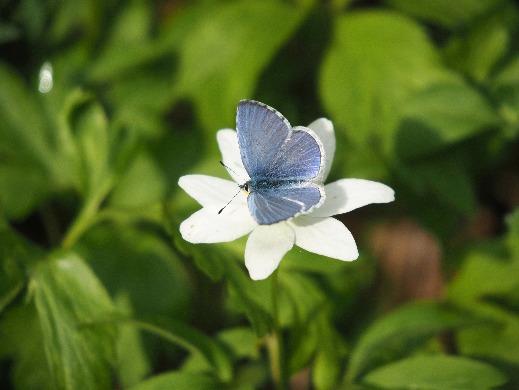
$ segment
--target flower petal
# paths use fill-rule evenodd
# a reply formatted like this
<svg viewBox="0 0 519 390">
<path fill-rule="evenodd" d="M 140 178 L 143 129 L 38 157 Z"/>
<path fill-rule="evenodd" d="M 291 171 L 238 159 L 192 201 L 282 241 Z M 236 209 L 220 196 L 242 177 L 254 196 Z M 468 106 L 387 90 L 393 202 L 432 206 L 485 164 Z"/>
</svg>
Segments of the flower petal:
<svg viewBox="0 0 519 390">
<path fill-rule="evenodd" d="M 183 190 L 196 200 L 203 206 L 208 207 L 213 206 L 221 208 L 238 192 L 239 188 L 237 184 L 232 181 L 205 175 L 187 175 L 179 178 L 178 184 Z M 243 201 L 243 199 L 235 199 L 232 203 Z"/>
<path fill-rule="evenodd" d="M 246 207 L 236 207 L 232 209 L 227 208 L 219 215 L 218 210 L 214 208 L 204 207 L 182 222 L 180 226 L 180 231 L 183 238 L 187 241 L 193 243 L 209 243 L 228 242 L 239 238 L 251 232 L 257 224 L 253 219 Z"/>
<path fill-rule="evenodd" d="M 272 225 L 261 225 L 255 228 L 248 238 L 245 251 L 245 264 L 249 272 L 250 276 L 253 280 L 259 280 L 267 278 L 278 266 L 284 255 L 293 247 L 294 241 L 294 232 L 291 226 L 284 222 Z"/>
<path fill-rule="evenodd" d="M 323 145 L 325 153 L 325 162 L 323 176 L 324 180 L 326 179 L 330 171 L 334 157 L 335 152 L 336 144 L 334 129 L 333 123 L 329 120 L 325 118 L 319 118 L 313 122 L 308 126 L 320 139 Z"/>
<path fill-rule="evenodd" d="M 235 182 L 242 184 L 250 179 L 243 165 L 241 158 L 236 131 L 229 129 L 222 129 L 217 132 L 217 140 L 222 156 L 222 160 L 225 165 L 230 168 L 229 173 Z"/>
<path fill-rule="evenodd" d="M 390 187 L 378 182 L 360 179 L 342 179 L 325 186 L 325 190 L 326 198 L 322 206 L 309 215 L 313 217 L 327 217 L 348 212 L 360 207 L 373 203 L 387 203 L 395 200 L 394 192 Z"/>
<path fill-rule="evenodd" d="M 292 221 L 296 238 L 296 245 L 308 251 L 333 258 L 345 261 L 349 261 L 357 259 L 359 255 L 355 241 L 349 230 L 339 221 L 333 218 L 314 218 L 306 216 L 302 216 Z"/>
</svg>

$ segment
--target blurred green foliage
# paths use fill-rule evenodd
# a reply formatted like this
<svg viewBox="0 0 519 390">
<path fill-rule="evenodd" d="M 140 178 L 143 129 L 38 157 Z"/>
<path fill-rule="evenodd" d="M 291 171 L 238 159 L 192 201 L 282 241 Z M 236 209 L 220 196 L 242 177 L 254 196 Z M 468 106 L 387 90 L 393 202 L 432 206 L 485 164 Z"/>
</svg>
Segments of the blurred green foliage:
<svg viewBox="0 0 519 390">
<path fill-rule="evenodd" d="M 248 389 L 273 387 L 273 325 L 281 324 L 281 375 L 295 388 L 483 389 L 519 387 L 519 8 L 513 0 L 379 0 L 146 1 L 71 1 L 3 0 L 0 9 L 0 387 L 18 389 Z M 397 202 L 340 217 L 356 234 L 362 258 L 353 263 L 343 263 L 294 249 L 286 256 L 276 277 L 253 283 L 243 268 L 244 240 L 222 245 L 192 245 L 182 240 L 177 225 L 198 206 L 175 185 L 180 175 L 197 172 L 225 177 L 214 138 L 218 128 L 233 128 L 236 103 L 243 98 L 255 98 L 278 108 L 294 124 L 306 124 L 323 115 L 335 122 L 338 151 L 330 178 L 353 177 L 381 180 L 396 189 Z M 413 221 L 416 231 L 400 235 L 394 228 L 401 221 Z M 42 85 L 44 70 L 52 69 L 52 85 Z M 271 300 L 273 288 L 279 289 L 279 308 Z M 382 225 L 398 233 L 376 235 Z M 422 282 L 441 286 L 424 293 Z M 429 272 L 436 264 L 442 272 Z M 391 299 L 405 295 L 404 302 Z"/>
</svg>

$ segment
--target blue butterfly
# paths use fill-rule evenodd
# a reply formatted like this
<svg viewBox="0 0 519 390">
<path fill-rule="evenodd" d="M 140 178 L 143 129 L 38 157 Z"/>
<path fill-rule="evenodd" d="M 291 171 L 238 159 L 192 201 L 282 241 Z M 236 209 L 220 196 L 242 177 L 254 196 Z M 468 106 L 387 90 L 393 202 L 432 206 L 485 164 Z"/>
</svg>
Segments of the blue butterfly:
<svg viewBox="0 0 519 390">
<path fill-rule="evenodd" d="M 251 100 L 241 100 L 237 108 L 237 132 L 241 158 L 250 180 L 239 186 L 249 194 L 247 200 L 249 211 L 259 225 L 270 225 L 309 212 L 323 203 L 325 195 L 322 183 L 322 174 L 324 163 L 324 149 L 319 139 L 310 129 L 300 126 L 293 128 L 281 113 L 265 104 Z"/>
</svg>

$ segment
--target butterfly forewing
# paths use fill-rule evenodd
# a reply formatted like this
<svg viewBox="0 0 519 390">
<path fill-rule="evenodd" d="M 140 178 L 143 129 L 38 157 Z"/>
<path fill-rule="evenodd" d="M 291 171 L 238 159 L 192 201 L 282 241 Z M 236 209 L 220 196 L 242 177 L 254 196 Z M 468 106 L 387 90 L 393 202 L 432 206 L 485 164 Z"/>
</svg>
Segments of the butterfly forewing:
<svg viewBox="0 0 519 390">
<path fill-rule="evenodd" d="M 277 111 L 261 103 L 248 100 L 244 100 L 239 103 L 237 111 L 237 126 L 238 140 L 242 161 L 246 170 L 251 178 L 263 178 L 291 132 L 291 128 L 289 122 Z"/>
</svg>

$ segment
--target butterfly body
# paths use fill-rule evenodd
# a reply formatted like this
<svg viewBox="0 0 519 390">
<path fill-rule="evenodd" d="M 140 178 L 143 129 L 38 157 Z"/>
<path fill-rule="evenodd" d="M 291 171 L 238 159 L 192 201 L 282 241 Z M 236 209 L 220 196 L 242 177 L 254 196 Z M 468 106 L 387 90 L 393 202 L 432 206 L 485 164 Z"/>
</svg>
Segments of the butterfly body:
<svg viewBox="0 0 519 390">
<path fill-rule="evenodd" d="M 321 181 L 324 162 L 324 153 L 322 145 L 319 140 L 311 130 L 303 127 L 292 128 L 287 120 L 276 110 L 262 103 L 250 100 L 243 100 L 238 104 L 237 117 L 238 140 L 242 161 L 251 179 L 239 187 L 248 192 L 247 201 L 250 213 L 260 225 L 267 225 L 279 222 L 309 212 L 324 202 L 324 192 Z"/>
<path fill-rule="evenodd" d="M 290 179 L 286 180 L 264 179 L 259 179 L 255 180 L 251 180 L 246 183 L 248 190 L 247 192 L 261 191 L 263 190 L 278 189 L 296 187 L 305 183 L 304 181 L 295 179 L 290 180 Z"/>
</svg>

